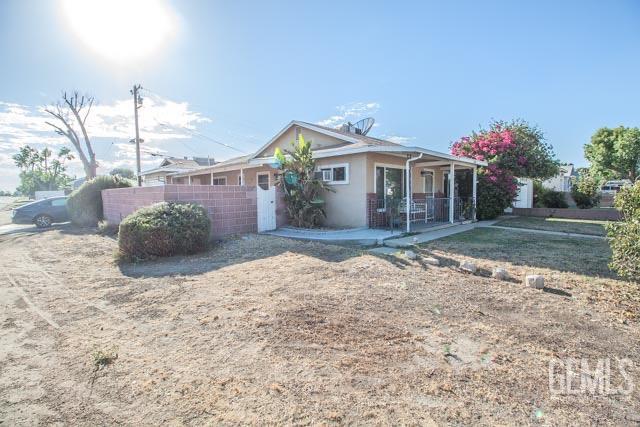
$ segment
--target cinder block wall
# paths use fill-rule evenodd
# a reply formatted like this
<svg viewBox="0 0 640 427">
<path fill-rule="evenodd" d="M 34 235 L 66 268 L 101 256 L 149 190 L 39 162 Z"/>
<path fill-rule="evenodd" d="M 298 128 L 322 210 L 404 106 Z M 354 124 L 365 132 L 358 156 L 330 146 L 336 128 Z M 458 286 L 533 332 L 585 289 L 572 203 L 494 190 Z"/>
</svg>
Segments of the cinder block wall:
<svg viewBox="0 0 640 427">
<path fill-rule="evenodd" d="M 177 201 L 198 203 L 206 209 L 211 220 L 213 237 L 222 237 L 234 234 L 257 232 L 257 196 L 256 187 L 250 186 L 223 186 L 170 184 L 156 187 L 137 187 L 103 190 L 102 195 L 105 220 L 113 224 L 119 224 L 121 220 L 138 209 L 162 201 Z M 282 225 L 282 218 L 278 214 L 278 226 Z"/>
<path fill-rule="evenodd" d="M 605 208 L 583 209 L 560 208 L 556 209 L 552 208 L 513 208 L 512 214 L 519 216 L 544 217 L 551 217 L 571 219 L 596 220 L 617 221 L 621 220 L 621 213 L 614 209 Z"/>
</svg>

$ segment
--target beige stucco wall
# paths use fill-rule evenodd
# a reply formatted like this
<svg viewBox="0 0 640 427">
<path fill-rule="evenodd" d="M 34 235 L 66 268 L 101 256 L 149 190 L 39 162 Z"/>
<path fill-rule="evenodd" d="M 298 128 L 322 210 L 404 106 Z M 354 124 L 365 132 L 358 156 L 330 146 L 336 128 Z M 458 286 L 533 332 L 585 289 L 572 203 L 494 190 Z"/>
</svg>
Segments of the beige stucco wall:
<svg viewBox="0 0 640 427">
<path fill-rule="evenodd" d="M 330 185 L 336 192 L 325 192 L 323 196 L 325 202 L 325 208 L 327 215 L 325 225 L 329 227 L 363 227 L 367 226 L 367 216 L 365 187 L 366 179 L 366 154 L 356 154 L 350 155 L 319 159 L 315 162 L 318 168 L 329 165 L 348 164 L 349 170 L 349 184 L 338 184 Z"/>
<path fill-rule="evenodd" d="M 257 177 L 258 173 L 269 173 L 269 186 L 271 187 L 275 185 L 275 176 L 278 172 L 277 170 L 270 167 L 262 166 L 264 167 L 259 167 L 243 168 L 243 172 L 244 180 L 243 185 L 253 186 L 257 186 Z M 225 172 L 217 172 L 213 174 L 214 178 L 223 176 L 227 177 L 227 185 L 238 185 L 238 176 L 241 174 L 239 169 Z"/>
<path fill-rule="evenodd" d="M 336 191 L 323 193 L 327 218 L 324 225 L 331 227 L 367 227 L 367 193 L 375 193 L 375 166 L 382 165 L 396 167 L 404 170 L 406 163 L 406 157 L 377 153 L 361 153 L 334 157 L 317 159 L 316 163 L 318 168 L 329 165 L 337 165 L 348 164 L 348 184 L 334 184 L 330 186 Z M 415 164 L 412 169 L 413 183 L 413 193 L 424 193 L 424 179 L 420 173 L 423 169 L 434 170 L 435 192 L 443 192 L 443 171 L 441 167 L 433 167 L 429 168 Z M 256 167 L 249 167 L 243 164 L 244 185 L 255 186 L 257 182 L 257 175 L 260 171 L 269 173 L 269 186 L 275 185 L 277 170 L 266 166 Z M 226 176 L 228 185 L 237 185 L 240 172 L 240 165 L 229 165 L 226 171 L 219 171 L 214 173 L 214 177 Z M 201 178 L 201 185 L 210 185 L 211 173 L 197 175 L 193 178 Z M 278 141 L 282 143 L 288 139 L 286 133 Z M 189 182 L 183 177 L 183 183 Z"/>
<path fill-rule="evenodd" d="M 270 187 L 275 185 L 275 175 L 278 171 L 270 167 L 265 166 L 257 167 L 249 167 L 245 166 L 243 169 L 244 180 L 243 185 L 253 186 L 257 185 L 257 173 L 269 173 L 269 183 Z M 237 170 L 229 170 L 221 172 L 213 172 L 213 178 L 226 177 L 226 181 L 227 185 L 238 185 L 238 178 L 241 172 L 240 173 L 239 165 L 236 165 Z M 204 173 L 195 175 L 191 175 L 191 181 L 192 185 L 212 185 L 211 172 Z M 173 183 L 189 184 L 189 178 L 187 177 L 174 178 L 173 179 Z M 225 169 L 232 169 L 230 167 Z"/>
<path fill-rule="evenodd" d="M 260 157 L 268 157 L 273 156 L 277 146 L 283 150 L 292 150 L 292 143 L 296 138 L 296 129 L 300 129 L 300 131 L 306 141 L 311 141 L 311 145 L 312 149 L 326 148 L 333 146 L 339 146 L 348 144 L 341 140 L 330 136 L 307 129 L 293 126 L 288 130 L 257 156 Z"/>
<path fill-rule="evenodd" d="M 317 167 L 349 163 L 349 184 L 341 184 L 331 185 L 336 193 L 327 193 L 323 196 L 326 202 L 325 208 L 327 213 L 326 227 L 360 227 L 367 226 L 367 193 L 375 193 L 375 165 L 386 165 L 404 169 L 406 165 L 406 158 L 392 155 L 376 153 L 365 153 L 317 159 Z M 413 166 L 412 171 L 414 185 L 413 193 L 424 193 L 424 178 L 419 174 L 425 167 Z M 434 171 L 435 191 L 443 191 L 442 183 L 443 171 L 438 168 L 428 168 Z"/>
<path fill-rule="evenodd" d="M 153 173 L 144 175 L 143 179 L 143 183 L 147 185 L 157 185 L 166 182 L 166 177 L 168 173 L 169 172 L 156 172 L 158 173 Z"/>
</svg>

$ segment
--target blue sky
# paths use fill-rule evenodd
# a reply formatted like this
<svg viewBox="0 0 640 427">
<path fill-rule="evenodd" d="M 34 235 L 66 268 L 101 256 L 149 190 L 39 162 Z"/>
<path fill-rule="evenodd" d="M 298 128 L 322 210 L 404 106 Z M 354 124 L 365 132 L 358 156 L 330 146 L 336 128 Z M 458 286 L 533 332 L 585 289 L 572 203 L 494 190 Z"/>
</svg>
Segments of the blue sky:
<svg viewBox="0 0 640 427">
<path fill-rule="evenodd" d="M 378 120 L 372 135 L 443 151 L 455 140 L 493 119 L 522 118 L 541 127 L 560 159 L 584 165 L 582 147 L 599 126 L 640 126 L 640 1 L 430 2 L 278 2 L 158 1 L 172 22 L 160 45 L 144 56 L 118 62 L 86 44 L 94 28 L 76 28 L 63 0 L 31 1 L 6 0 L 0 3 L 0 46 L 3 68 L 0 83 L 0 189 L 13 189 L 19 179 L 9 157 L 23 144 L 59 146 L 65 142 L 47 129 L 40 108 L 56 100 L 61 91 L 76 89 L 95 95 L 100 104 L 90 130 L 103 172 L 114 166 L 133 166 L 132 111 L 129 89 L 138 82 L 148 89 L 141 114 L 146 151 L 179 156 L 203 155 L 223 159 L 239 154 L 198 135 L 202 134 L 248 153 L 263 144 L 292 119 L 333 124 L 370 115 Z M 143 37 L 155 31 L 156 16 L 141 9 L 133 22 L 127 14 L 108 14 L 100 21 L 116 37 L 129 37 L 126 29 L 140 26 Z M 144 168 L 160 160 L 145 154 Z M 70 165 L 72 173 L 82 174 L 76 162 Z"/>
</svg>

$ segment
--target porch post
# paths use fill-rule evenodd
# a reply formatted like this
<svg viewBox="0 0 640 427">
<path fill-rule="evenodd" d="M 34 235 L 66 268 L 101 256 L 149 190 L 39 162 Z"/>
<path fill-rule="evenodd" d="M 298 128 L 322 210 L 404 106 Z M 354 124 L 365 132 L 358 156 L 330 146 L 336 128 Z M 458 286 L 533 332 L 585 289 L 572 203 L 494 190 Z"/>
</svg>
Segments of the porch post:
<svg viewBox="0 0 640 427">
<path fill-rule="evenodd" d="M 477 220 L 476 215 L 477 205 L 476 207 L 477 201 L 476 203 L 477 197 L 477 165 L 474 165 L 473 170 L 473 183 L 472 187 L 473 201 L 473 219 L 474 223 Z"/>
<path fill-rule="evenodd" d="M 412 185 L 411 176 L 411 164 L 410 160 L 407 160 L 405 169 L 406 175 L 406 181 L 407 185 L 406 186 L 407 190 L 406 199 L 406 209 L 405 207 L 406 215 L 406 232 L 408 233 L 410 232 L 411 218 Z"/>
<path fill-rule="evenodd" d="M 450 223 L 454 223 L 454 213 L 455 191 L 455 165 L 452 161 L 450 164 L 449 181 L 449 219 Z"/>
<path fill-rule="evenodd" d="M 211 172 L 210 177 L 210 185 L 213 185 L 213 172 Z"/>
<path fill-rule="evenodd" d="M 240 170 L 240 180 L 241 184 L 239 185 L 245 185 L 244 171 L 242 167 Z"/>
<path fill-rule="evenodd" d="M 188 177 L 188 181 L 189 185 L 192 185 L 192 179 L 190 174 Z"/>
</svg>

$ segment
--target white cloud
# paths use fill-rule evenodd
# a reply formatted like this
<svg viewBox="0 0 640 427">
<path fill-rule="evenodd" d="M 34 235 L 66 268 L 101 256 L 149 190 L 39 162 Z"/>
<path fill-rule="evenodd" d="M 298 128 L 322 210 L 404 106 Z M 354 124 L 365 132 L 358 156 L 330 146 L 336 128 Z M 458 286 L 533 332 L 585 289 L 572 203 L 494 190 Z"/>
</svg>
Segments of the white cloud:
<svg viewBox="0 0 640 427">
<path fill-rule="evenodd" d="M 357 102 L 338 106 L 336 107 L 337 113 L 323 120 L 316 122 L 320 125 L 330 127 L 339 127 L 340 125 L 349 121 L 354 122 L 360 119 L 374 115 L 380 108 L 380 104 L 376 102 Z"/>
<path fill-rule="evenodd" d="M 46 147 L 56 150 L 65 145 L 71 147 L 66 137 L 58 135 L 46 122 L 57 122 L 54 118 L 44 111 L 46 106 L 30 106 L 0 101 L 0 171 L 11 171 L 12 179 L 1 179 L 0 188 L 9 185 L 13 188 L 17 179 L 18 171 L 13 162 L 12 157 L 20 147 L 28 144 L 39 149 Z M 135 156 L 134 145 L 128 142 L 135 137 L 133 103 L 132 99 L 123 99 L 107 104 L 95 104 L 87 121 L 87 131 L 90 137 L 99 162 L 99 173 L 107 173 L 112 167 L 123 166 L 133 168 Z M 144 141 L 141 159 L 143 169 L 158 165 L 159 159 L 147 153 L 167 153 L 159 146 L 173 141 L 191 139 L 191 130 L 196 130 L 199 125 L 210 122 L 210 119 L 191 109 L 187 102 L 178 102 L 150 95 L 143 100 L 143 106 L 139 111 L 140 136 Z M 69 162 L 68 172 L 71 174 L 84 175 L 79 159 Z"/>
<path fill-rule="evenodd" d="M 409 136 L 389 135 L 382 135 L 381 138 L 382 139 L 399 144 L 404 145 L 406 145 L 413 142 L 417 138 Z"/>
</svg>

